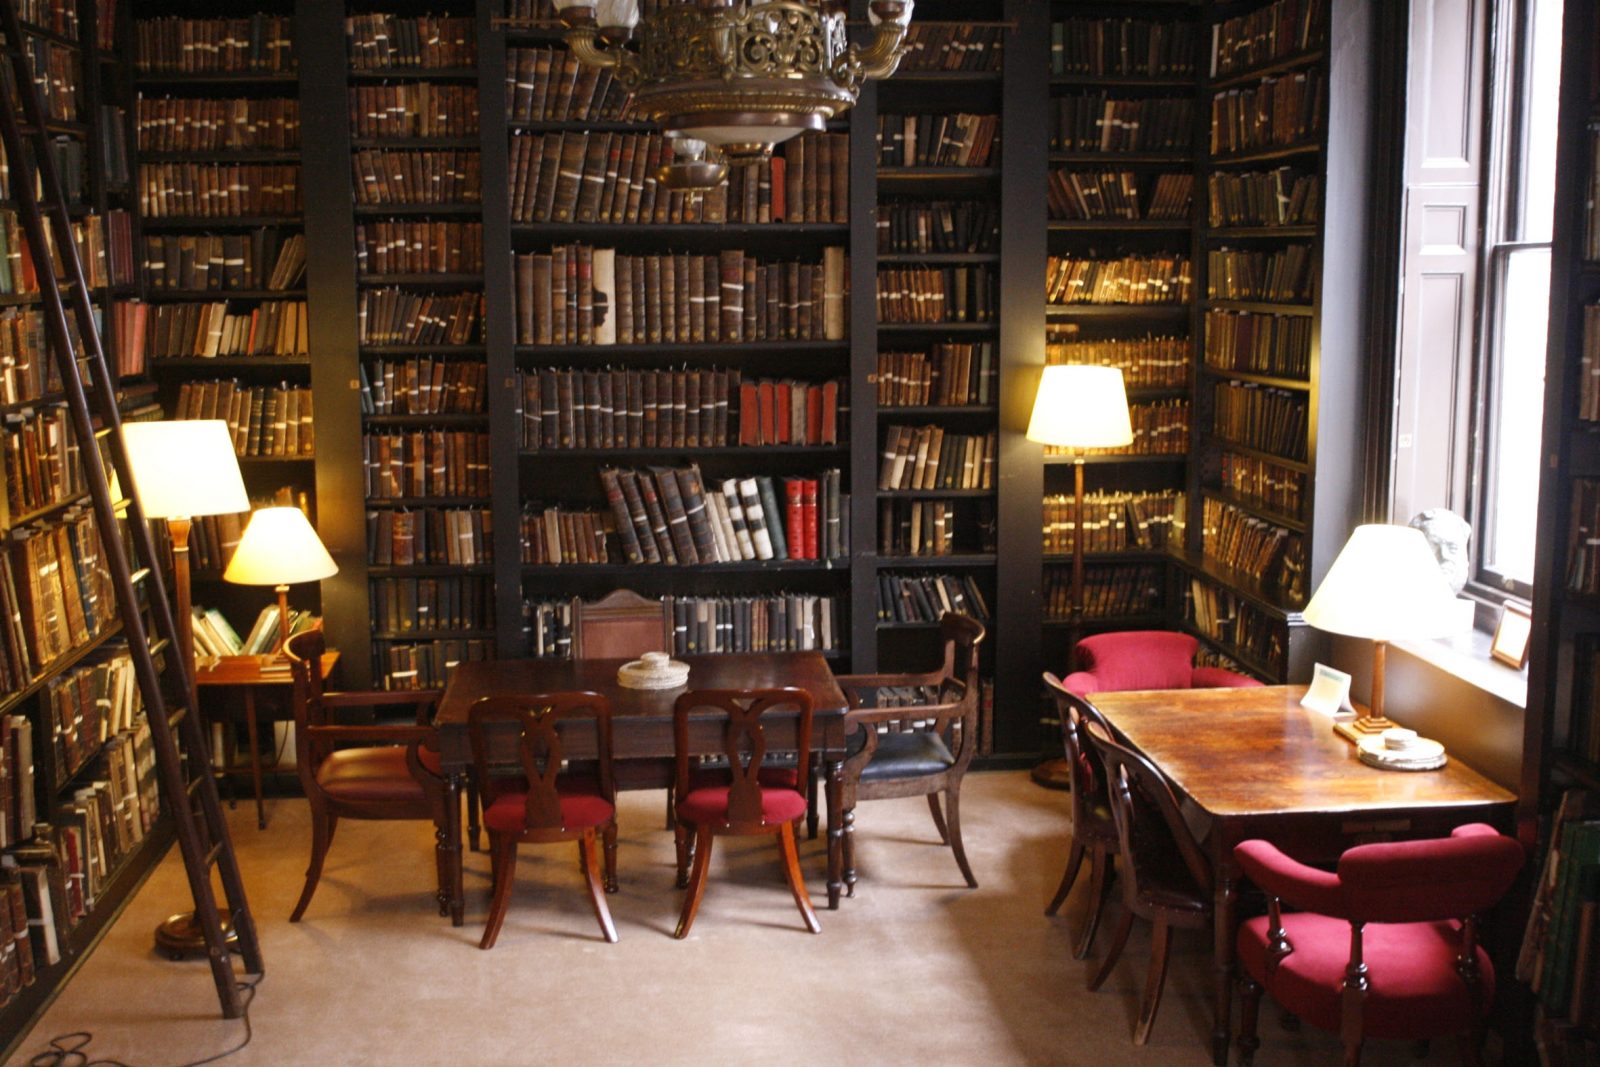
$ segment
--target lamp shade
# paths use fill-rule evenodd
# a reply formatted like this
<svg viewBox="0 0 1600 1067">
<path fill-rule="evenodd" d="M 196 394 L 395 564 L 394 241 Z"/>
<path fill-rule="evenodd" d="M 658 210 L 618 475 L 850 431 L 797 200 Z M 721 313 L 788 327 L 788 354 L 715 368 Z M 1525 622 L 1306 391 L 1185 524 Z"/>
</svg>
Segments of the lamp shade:
<svg viewBox="0 0 1600 1067">
<path fill-rule="evenodd" d="M 1083 449 L 1121 447 L 1131 443 L 1133 438 L 1122 372 L 1119 368 L 1070 364 L 1044 367 L 1026 435 L 1027 439 L 1049 445 Z"/>
<path fill-rule="evenodd" d="M 250 507 L 227 423 L 221 420 L 126 422 L 121 428 L 137 499 L 147 518 L 182 518 L 249 511 Z"/>
<path fill-rule="evenodd" d="M 1454 594 L 1422 532 L 1416 529 L 1397 525 L 1373 524 L 1357 526 L 1302 613 L 1307 623 L 1325 631 L 1373 640 L 1441 636 L 1459 628 L 1461 616 Z"/>
<path fill-rule="evenodd" d="M 250 585 L 288 585 L 319 580 L 336 575 L 338 568 L 302 511 L 292 506 L 259 508 L 253 515 L 223 575 L 227 582 Z"/>
</svg>

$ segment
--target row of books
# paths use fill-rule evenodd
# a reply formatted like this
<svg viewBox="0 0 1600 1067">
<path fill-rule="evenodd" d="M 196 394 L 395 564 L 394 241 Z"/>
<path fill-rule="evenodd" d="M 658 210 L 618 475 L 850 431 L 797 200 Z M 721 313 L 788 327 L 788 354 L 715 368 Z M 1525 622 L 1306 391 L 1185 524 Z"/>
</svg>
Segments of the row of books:
<svg viewBox="0 0 1600 1067">
<path fill-rule="evenodd" d="M 1594 422 L 1600 421 L 1600 304 L 1588 304 L 1583 306 L 1582 345 L 1580 359 L 1578 418 L 1583 421 Z"/>
<path fill-rule="evenodd" d="M 89 149 L 84 141 L 63 136 L 52 139 L 49 143 L 50 154 L 57 170 L 59 181 L 70 206 L 82 206 L 89 202 L 90 195 L 88 158 Z M 119 131 L 106 127 L 102 135 L 102 160 L 106 165 L 105 181 L 109 184 L 116 184 L 116 179 L 111 172 L 113 162 L 121 169 L 122 181 L 126 181 L 126 152 L 117 138 Z M 0 199 L 12 200 L 11 173 L 3 151 L 0 150 Z M 32 144 L 24 141 L 29 160 L 33 158 Z M 103 125 L 107 118 L 114 121 L 114 116 L 103 115 Z"/>
<path fill-rule="evenodd" d="M 35 763 L 32 720 L 20 713 L 0 717 L 0 849 L 8 849 L 32 837 L 37 815 L 37 800 L 35 788 Z M 0 940 L 0 958 L 8 947 Z"/>
<path fill-rule="evenodd" d="M 451 577 L 379 578 L 369 580 L 370 593 L 369 620 L 374 634 L 427 633 L 492 629 L 494 618 L 493 578 L 473 576 Z"/>
<path fill-rule="evenodd" d="M 1226 19 L 1213 26 L 1210 72 L 1213 77 L 1244 71 L 1313 50 L 1321 46 L 1326 38 L 1326 0 L 1277 0 L 1271 4 L 1246 14 Z"/>
<path fill-rule="evenodd" d="M 372 415 L 483 414 L 487 405 L 487 364 L 481 361 L 424 356 L 414 358 L 364 362 L 358 368 L 361 414 Z"/>
<path fill-rule="evenodd" d="M 520 560 L 525 565 L 600 564 L 612 562 L 611 545 L 617 542 L 614 519 L 609 510 L 552 506 L 525 503 L 520 519 Z"/>
<path fill-rule="evenodd" d="M 885 573 L 879 575 L 878 622 L 937 622 L 946 612 L 969 616 L 985 623 L 989 620 L 989 608 L 976 577 L 972 575 L 938 574 L 903 574 Z"/>
<path fill-rule="evenodd" d="M 286 358 L 304 357 L 309 351 L 308 321 L 305 301 L 267 301 L 249 310 L 234 310 L 224 301 L 154 305 L 146 316 L 145 351 L 152 358 L 247 356 Z"/>
<path fill-rule="evenodd" d="M 162 97 L 142 95 L 137 99 L 135 115 L 137 145 L 142 152 L 201 152 L 255 150 L 294 150 L 300 146 L 300 113 L 298 100 L 291 97 L 231 98 Z"/>
<path fill-rule="evenodd" d="M 1196 578 L 1191 580 L 1185 602 L 1185 619 L 1203 636 L 1256 661 L 1270 666 L 1282 662 L 1284 649 L 1282 626 L 1277 620 L 1231 591 L 1215 586 Z"/>
<path fill-rule="evenodd" d="M 608 248 L 574 245 L 515 257 L 519 345 L 743 342 L 765 340 L 842 340 L 846 337 L 844 298 L 848 283 L 847 260 L 843 247 L 824 248 L 822 262 L 762 261 L 736 248 L 713 254 L 627 255 Z"/>
<path fill-rule="evenodd" d="M 78 102 L 80 81 L 79 54 L 76 46 L 59 44 L 49 39 L 26 34 L 23 43 L 47 119 L 63 122 L 74 122 L 79 119 Z"/>
<path fill-rule="evenodd" d="M 116 599 L 94 520 L 87 513 L 72 511 L 52 525 L 13 529 L 0 590 L 4 620 L 0 628 L 0 686 L 6 693 L 20 689 L 48 665 L 96 636 L 116 620 Z"/>
<path fill-rule="evenodd" d="M 0 307 L 0 402 L 9 405 L 35 400 L 61 390 L 58 370 L 47 346 L 43 315 L 39 308 L 28 307 Z M 69 317 L 69 328 L 77 349 L 77 334 L 74 320 Z"/>
<path fill-rule="evenodd" d="M 139 20 L 135 24 L 135 65 L 141 73 L 205 73 L 286 72 L 296 69 L 292 45 L 294 17 L 258 13 L 247 17 L 206 19 L 169 17 Z"/>
<path fill-rule="evenodd" d="M 476 27 L 474 18 L 425 15 L 410 17 L 387 13 L 353 15 L 346 17 L 346 33 L 351 69 L 363 71 L 464 68 L 476 66 L 477 61 Z"/>
<path fill-rule="evenodd" d="M 69 38 L 76 39 L 79 33 L 79 20 L 77 8 L 71 3 L 60 0 L 18 0 L 16 7 L 19 21 L 24 24 L 24 28 L 35 27 Z"/>
<path fill-rule="evenodd" d="M 1307 398 L 1304 394 L 1243 382 L 1219 382 L 1214 388 L 1214 433 L 1226 441 L 1268 452 L 1292 461 L 1302 462 L 1306 459 L 1308 419 Z"/>
<path fill-rule="evenodd" d="M 1046 298 L 1050 304 L 1181 304 L 1191 299 L 1192 283 L 1189 261 L 1185 256 L 1175 254 L 1133 255 L 1105 260 L 1052 255 L 1047 259 Z"/>
<path fill-rule="evenodd" d="M 939 267 L 879 267 L 877 274 L 876 304 L 879 323 L 890 324 L 961 322 L 989 322 L 998 314 L 998 269 L 985 264 Z"/>
<path fill-rule="evenodd" d="M 367 499 L 394 499 L 414 497 L 489 497 L 491 459 L 488 434 L 468 431 L 415 430 L 406 432 L 382 433 L 366 432 L 362 439 L 364 488 Z"/>
<path fill-rule="evenodd" d="M 1320 215 L 1320 175 L 1300 171 L 1290 167 L 1280 167 L 1269 171 L 1253 172 L 1215 171 L 1208 178 L 1209 206 L 1209 222 L 1212 227 L 1258 227 L 1303 225 L 1314 224 Z"/>
<path fill-rule="evenodd" d="M 778 481 L 768 476 L 729 478 L 708 488 L 696 464 L 687 467 L 634 470 L 602 469 L 600 477 L 626 562 L 678 565 L 776 559 L 829 560 L 843 557 L 847 551 L 849 496 L 841 492 L 842 479 L 839 469 L 828 469 L 812 477 L 788 477 Z"/>
<path fill-rule="evenodd" d="M 631 97 L 610 71 L 584 64 L 567 48 L 511 48 L 507 54 L 507 121 L 514 125 L 556 121 L 573 122 L 616 121 L 626 117 Z"/>
<path fill-rule="evenodd" d="M 1193 175 L 1189 174 L 1158 174 L 1142 193 L 1140 189 L 1140 175 L 1133 171 L 1091 172 L 1052 169 L 1047 188 L 1047 201 L 1050 218 L 1065 220 L 1157 220 L 1180 221 L 1189 219 L 1192 200 Z"/>
<path fill-rule="evenodd" d="M 671 654 L 686 655 L 751 652 L 834 651 L 845 645 L 845 617 L 848 601 L 843 597 L 805 593 L 780 593 L 776 594 L 710 597 L 664 596 L 664 609 L 672 624 Z"/>
<path fill-rule="evenodd" d="M 1004 27 L 956 23 L 926 23 L 913 21 L 908 29 L 897 73 L 915 73 L 945 71 L 999 71 L 1002 63 Z"/>
<path fill-rule="evenodd" d="M 1219 456 L 1219 486 L 1245 502 L 1274 511 L 1291 519 L 1300 518 L 1305 495 L 1306 475 L 1267 460 L 1223 449 Z"/>
<path fill-rule="evenodd" d="M 79 447 L 65 404 L 42 409 L 32 416 L 8 420 L 0 430 L 0 454 L 3 458 L 6 501 L 12 521 L 25 514 L 54 504 L 85 492 L 86 484 L 79 462 Z"/>
<path fill-rule="evenodd" d="M 349 120 L 352 137 L 360 139 L 452 137 L 472 137 L 479 132 L 479 108 L 477 86 L 417 82 L 409 83 L 351 86 Z"/>
<path fill-rule="evenodd" d="M 667 370 L 633 369 L 574 370 L 547 367 L 518 372 L 523 449 L 530 450 L 721 447 L 728 445 L 837 445 L 842 381 L 811 383 L 786 379 L 741 380 L 740 371 L 705 368 Z"/>
<path fill-rule="evenodd" d="M 145 219 L 295 215 L 302 211 L 299 164 L 244 163 L 141 163 L 138 172 L 139 209 Z"/>
<path fill-rule="evenodd" d="M 996 454 L 996 431 L 968 434 L 948 432 L 940 425 L 914 426 L 890 425 L 886 427 L 878 483 L 878 490 L 988 490 L 994 488 L 994 470 Z"/>
<path fill-rule="evenodd" d="M 986 167 L 998 162 L 995 150 L 999 140 L 999 116 L 963 113 L 943 114 L 922 113 L 902 115 L 879 115 L 877 127 L 878 163 L 885 167 Z"/>
<path fill-rule="evenodd" d="M 358 340 L 361 345 L 465 345 L 478 341 L 484 310 L 484 297 L 478 292 L 427 293 L 398 288 L 370 288 L 361 290 L 357 299 Z"/>
<path fill-rule="evenodd" d="M 876 223 L 877 247 L 880 253 L 987 253 L 999 251 L 999 204 L 988 201 L 921 201 L 887 200 L 879 203 Z"/>
<path fill-rule="evenodd" d="M 483 231 L 481 222 L 440 220 L 386 220 L 357 224 L 355 246 L 358 275 L 369 278 L 392 274 L 477 273 L 483 269 Z"/>
<path fill-rule="evenodd" d="M 99 288 L 110 284 L 125 285 L 134 282 L 131 217 L 127 212 L 113 211 L 104 216 L 92 215 L 71 223 L 71 231 L 91 287 Z M 8 209 L 0 209 L 0 294 L 38 293 L 40 288 L 39 275 L 17 213 Z M 64 263 L 55 244 L 52 230 L 46 230 L 52 253 L 52 262 L 58 278 L 64 278 Z"/>
<path fill-rule="evenodd" d="M 1187 398 L 1170 398 L 1162 400 L 1135 402 L 1129 405 L 1129 416 L 1134 439 L 1129 445 L 1117 448 L 1097 448 L 1085 450 L 1088 455 L 1185 455 L 1189 450 L 1190 404 Z M 1045 451 L 1046 456 L 1071 455 L 1076 451 L 1065 446 L 1047 445 Z"/>
<path fill-rule="evenodd" d="M 178 420 L 201 419 L 222 419 L 228 423 L 236 454 L 248 457 L 312 457 L 315 453 L 313 396 L 310 387 L 286 384 L 247 385 L 236 380 L 186 380 L 180 386 L 171 417 Z"/>
<path fill-rule="evenodd" d="M 522 631 L 524 638 L 526 655 L 532 658 L 570 658 L 572 653 L 572 635 L 574 600 L 569 598 L 557 600 L 525 599 L 522 606 Z"/>
<path fill-rule="evenodd" d="M 1322 130 L 1322 114 L 1326 104 L 1326 80 L 1321 72 L 1302 72 L 1278 78 L 1265 78 L 1255 85 L 1228 90 L 1212 96 L 1209 146 L 1212 155 L 1224 155 L 1298 144 L 1313 140 Z"/>
<path fill-rule="evenodd" d="M 367 556 L 369 564 L 376 566 L 450 565 L 486 564 L 492 561 L 492 512 L 486 508 L 383 508 L 366 512 Z"/>
<path fill-rule="evenodd" d="M 1084 568 L 1083 601 L 1084 617 L 1094 619 L 1145 615 L 1160 612 L 1164 601 L 1164 568 L 1158 565 L 1144 564 L 1098 564 Z M 1044 573 L 1043 605 L 1045 619 L 1057 621 L 1068 620 L 1073 617 L 1072 582 L 1070 569 L 1050 566 Z"/>
<path fill-rule="evenodd" d="M 272 603 L 261 608 L 245 637 L 240 637 L 218 608 L 193 607 L 193 629 L 197 659 L 215 661 L 224 657 L 268 655 L 274 653 L 281 644 L 279 632 L 284 622 L 277 603 Z M 291 609 L 289 613 L 289 635 L 294 635 L 319 625 L 320 621 L 308 611 Z"/>
<path fill-rule="evenodd" d="M 1310 300 L 1316 277 L 1316 259 L 1309 245 L 1292 244 L 1269 252 L 1222 247 L 1208 250 L 1207 295 L 1213 299 L 1297 302 Z"/>
<path fill-rule="evenodd" d="M 478 203 L 481 199 L 481 153 L 476 150 L 446 149 L 408 150 L 362 148 L 352 154 L 352 169 L 356 205 L 366 205 Z"/>
<path fill-rule="evenodd" d="M 929 352 L 880 352 L 877 359 L 877 402 L 880 407 L 986 405 L 994 402 L 998 395 L 998 369 L 993 342 L 934 344 Z"/>
<path fill-rule="evenodd" d="M 115 735 L 131 729 L 143 709 L 131 658 L 123 646 L 123 651 L 113 651 L 94 663 L 80 665 L 53 678 L 46 684 L 45 693 L 55 783 L 62 785 L 100 755 L 106 742 Z"/>
<path fill-rule="evenodd" d="M 1306 379 L 1310 370 L 1310 352 L 1313 321 L 1309 316 L 1295 316 L 1213 309 L 1205 312 L 1204 359 L 1207 366 L 1220 370 L 1240 371 Z"/>
<path fill-rule="evenodd" d="M 1079 364 L 1116 367 L 1122 371 L 1125 386 L 1137 388 L 1184 387 L 1189 379 L 1189 363 L 1192 356 L 1192 344 L 1188 337 L 1168 335 L 1080 340 L 1058 340 L 1061 335 L 1053 331 L 1047 335 L 1046 365 Z"/>
<path fill-rule="evenodd" d="M 289 290 L 302 284 L 306 267 L 306 247 L 303 233 L 286 234 L 275 228 L 257 228 L 244 233 L 181 235 L 150 235 L 143 237 L 143 268 L 146 287 L 155 291 Z"/>
<path fill-rule="evenodd" d="M 404 691 L 441 688 L 447 684 L 456 665 L 462 662 L 494 659 L 494 643 L 492 639 L 473 638 L 469 639 L 439 639 L 431 641 L 398 643 L 374 642 L 373 669 L 383 688 L 390 691 Z"/>
<path fill-rule="evenodd" d="M 1163 490 L 1151 492 L 1110 491 L 1085 494 L 1083 510 L 1084 552 L 1116 552 L 1132 550 L 1156 550 L 1182 545 L 1186 521 L 1185 494 L 1180 491 Z M 1043 497 L 1043 552 L 1047 555 L 1068 555 L 1075 551 L 1077 503 L 1073 494 L 1054 494 Z"/>
<path fill-rule="evenodd" d="M 1270 523 L 1221 500 L 1208 497 L 1202 501 L 1202 547 L 1206 556 L 1236 571 L 1250 576 L 1265 586 L 1278 589 L 1297 600 L 1304 598 L 1306 591 L 1306 560 L 1303 539 L 1283 527 Z"/>
<path fill-rule="evenodd" d="M 1193 149 L 1193 102 L 1187 98 L 1148 97 L 1118 98 L 1104 92 L 1063 94 L 1053 99 L 1054 115 L 1050 146 L 1054 151 L 1106 153 L 1110 152 L 1187 154 Z"/>
<path fill-rule="evenodd" d="M 990 552 L 994 550 L 995 523 L 993 501 L 910 500 L 885 498 L 879 500 L 878 551 L 881 558 L 910 557 L 939 557 L 953 555 L 959 551 Z M 957 525 L 969 532 L 962 540 L 970 542 L 972 533 L 977 533 L 978 541 L 957 549 Z"/>
<path fill-rule="evenodd" d="M 1100 18 L 1070 18 L 1051 23 L 1050 72 L 1055 76 L 1190 78 L 1195 74 L 1199 40 L 1198 28 L 1193 22 Z"/>
</svg>

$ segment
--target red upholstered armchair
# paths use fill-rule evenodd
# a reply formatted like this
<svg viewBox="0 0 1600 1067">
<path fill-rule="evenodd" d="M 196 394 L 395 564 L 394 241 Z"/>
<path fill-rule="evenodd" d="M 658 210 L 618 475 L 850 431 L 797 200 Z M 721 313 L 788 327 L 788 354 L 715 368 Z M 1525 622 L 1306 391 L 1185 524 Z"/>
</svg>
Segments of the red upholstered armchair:
<svg viewBox="0 0 1600 1067">
<path fill-rule="evenodd" d="M 1477 944 L 1475 916 L 1493 906 L 1508 889 L 1525 859 L 1521 845 L 1480 823 L 1458 828 L 1450 838 L 1358 846 L 1343 853 L 1335 874 L 1301 865 L 1264 840 L 1245 841 L 1234 848 L 1243 873 L 1269 895 L 1269 914 L 1246 922 L 1237 934 L 1238 957 L 1244 972 L 1243 1017 L 1238 1041 L 1242 1062 L 1248 1064 L 1257 1046 L 1256 1021 L 1263 989 L 1288 1011 L 1317 1027 L 1342 1035 L 1348 1065 L 1359 1064 L 1364 1037 L 1426 1039 L 1451 1033 L 1461 1034 L 1464 1060 L 1478 1064 L 1483 1022 L 1494 994 L 1494 972 L 1487 953 Z M 1284 915 L 1280 901 L 1305 910 Z"/>
<path fill-rule="evenodd" d="M 1085 696 L 1098 692 L 1168 689 L 1246 687 L 1262 685 L 1257 679 L 1216 667 L 1194 667 L 1193 662 L 1199 643 L 1192 635 L 1169 631 L 1142 630 L 1098 634 L 1082 639 L 1075 648 L 1077 670 L 1063 679 L 1064 688 L 1076 695 Z"/>
</svg>

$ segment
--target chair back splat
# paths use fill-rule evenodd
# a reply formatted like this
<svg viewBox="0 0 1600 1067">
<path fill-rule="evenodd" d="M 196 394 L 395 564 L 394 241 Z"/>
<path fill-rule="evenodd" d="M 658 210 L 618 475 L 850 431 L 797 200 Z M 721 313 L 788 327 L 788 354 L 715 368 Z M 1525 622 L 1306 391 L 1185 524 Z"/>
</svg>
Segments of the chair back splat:
<svg viewBox="0 0 1600 1067">
<path fill-rule="evenodd" d="M 516 723 L 519 729 L 518 758 L 522 774 L 517 787 L 526 789 L 525 824 L 529 830 L 555 830 L 563 827 L 559 776 L 568 769 L 562 732 L 566 723 L 593 723 L 599 796 L 613 798 L 610 707 L 603 696 L 590 690 L 560 693 L 482 697 L 469 711 L 469 731 L 477 779 L 484 784 L 486 804 L 497 797 L 493 766 L 489 758 L 488 732 L 498 724 Z"/>
<path fill-rule="evenodd" d="M 579 658 L 637 658 L 647 651 L 671 651 L 670 636 L 671 628 L 663 602 L 646 598 L 630 590 L 619 589 L 594 602 L 584 602 L 580 596 L 573 601 L 573 655 Z"/>
<path fill-rule="evenodd" d="M 1120 842 L 1111 812 L 1107 776 L 1086 735 L 1088 724 L 1094 721 L 1108 737 L 1109 729 L 1100 713 L 1086 700 L 1070 692 L 1056 676 L 1046 671 L 1042 677 L 1056 705 L 1062 732 L 1063 753 L 1069 767 L 1072 822 L 1072 841 L 1068 862 L 1055 896 L 1046 910 L 1046 915 L 1055 915 L 1069 895 L 1085 856 L 1090 860 L 1090 894 L 1088 918 L 1073 950 L 1074 958 L 1083 959 L 1091 949 L 1108 893 L 1109 877 Z"/>
</svg>

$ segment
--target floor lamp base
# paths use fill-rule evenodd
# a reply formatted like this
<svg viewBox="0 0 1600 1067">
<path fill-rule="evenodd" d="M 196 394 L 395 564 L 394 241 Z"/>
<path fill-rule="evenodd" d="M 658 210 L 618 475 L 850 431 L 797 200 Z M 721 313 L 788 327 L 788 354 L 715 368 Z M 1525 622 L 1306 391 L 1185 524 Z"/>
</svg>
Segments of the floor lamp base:
<svg viewBox="0 0 1600 1067">
<path fill-rule="evenodd" d="M 1035 783 L 1046 788 L 1069 791 L 1071 787 L 1071 766 L 1063 756 L 1040 762 L 1031 769 L 1030 776 Z"/>
<path fill-rule="evenodd" d="M 155 947 L 171 960 L 181 960 L 195 955 L 203 956 L 207 954 L 207 946 L 204 934 L 192 911 L 172 915 L 158 925 L 155 932 Z M 238 934 L 225 916 L 221 921 L 224 938 L 230 950 L 238 950 Z"/>
</svg>

